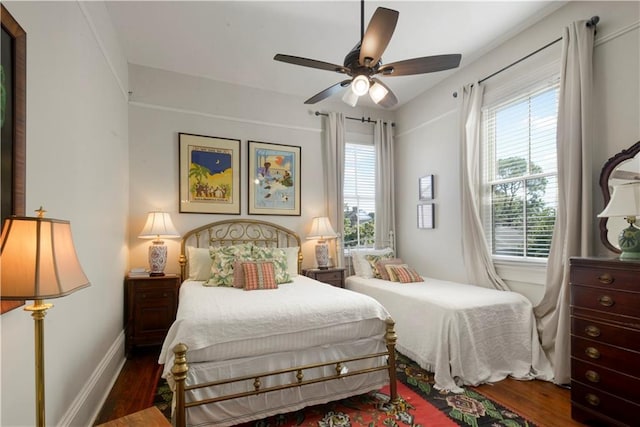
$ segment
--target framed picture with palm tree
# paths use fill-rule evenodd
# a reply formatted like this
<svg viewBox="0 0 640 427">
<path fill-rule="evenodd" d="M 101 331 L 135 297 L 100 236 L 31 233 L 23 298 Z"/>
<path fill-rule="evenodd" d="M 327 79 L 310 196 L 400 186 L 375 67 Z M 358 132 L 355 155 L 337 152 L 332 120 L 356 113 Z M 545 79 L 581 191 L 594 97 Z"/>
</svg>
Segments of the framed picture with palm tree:
<svg viewBox="0 0 640 427">
<path fill-rule="evenodd" d="M 241 214 L 240 193 L 240 140 L 183 133 L 179 133 L 180 213 L 189 213 L 236 214 Z"/>
</svg>

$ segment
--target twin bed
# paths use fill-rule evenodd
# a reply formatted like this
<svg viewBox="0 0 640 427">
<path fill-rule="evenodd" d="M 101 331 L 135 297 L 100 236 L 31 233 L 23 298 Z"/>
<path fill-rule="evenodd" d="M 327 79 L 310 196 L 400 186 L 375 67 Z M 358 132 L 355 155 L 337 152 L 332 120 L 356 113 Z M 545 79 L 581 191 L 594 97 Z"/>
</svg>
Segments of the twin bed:
<svg viewBox="0 0 640 427">
<path fill-rule="evenodd" d="M 176 426 L 228 426 L 372 391 L 390 383 L 390 400 L 396 401 L 395 352 L 397 330 L 398 350 L 435 373 L 436 387 L 460 392 L 460 385 L 496 381 L 506 377 L 550 379 L 550 369 L 538 341 L 530 302 L 518 294 L 428 279 L 421 283 L 402 283 L 352 276 L 347 279 L 347 290 L 321 283 L 301 275 L 300 239 L 296 234 L 275 224 L 252 220 L 229 220 L 206 225 L 184 235 L 181 248 L 182 283 L 177 317 L 165 340 L 159 362 L 165 365 L 163 375 L 174 389 L 175 403 L 174 417 Z M 205 263 L 209 247 L 246 245 L 258 248 L 285 248 L 290 282 L 278 284 L 277 288 L 247 292 L 233 287 L 205 286 L 211 267 Z"/>
</svg>

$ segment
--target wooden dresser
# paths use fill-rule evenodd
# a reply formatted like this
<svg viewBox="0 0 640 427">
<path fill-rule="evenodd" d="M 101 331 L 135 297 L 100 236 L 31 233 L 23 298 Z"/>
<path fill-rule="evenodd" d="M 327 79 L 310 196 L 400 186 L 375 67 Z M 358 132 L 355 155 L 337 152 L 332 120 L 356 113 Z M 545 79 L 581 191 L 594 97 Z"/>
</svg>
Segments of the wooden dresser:
<svg viewBox="0 0 640 427">
<path fill-rule="evenodd" d="M 572 417 L 576 420 L 590 425 L 637 426 L 640 421 L 640 261 L 621 261 L 617 259 L 593 258 L 572 258 L 570 262 L 571 302 L 571 399 Z"/>
</svg>

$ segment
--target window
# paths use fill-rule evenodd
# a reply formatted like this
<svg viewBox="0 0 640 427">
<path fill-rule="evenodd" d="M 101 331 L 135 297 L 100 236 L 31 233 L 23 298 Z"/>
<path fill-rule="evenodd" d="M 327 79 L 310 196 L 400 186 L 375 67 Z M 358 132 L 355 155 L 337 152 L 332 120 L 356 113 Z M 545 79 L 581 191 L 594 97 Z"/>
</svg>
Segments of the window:
<svg viewBox="0 0 640 427">
<path fill-rule="evenodd" d="M 544 86 L 513 97 L 507 101 L 483 107 L 483 205 L 483 222 L 488 243 L 494 257 L 516 257 L 520 259 L 547 259 L 556 216 L 557 200 L 557 178 L 556 129 L 559 85 L 555 78 L 552 83 L 546 82 Z"/>
<path fill-rule="evenodd" d="M 375 200 L 375 150 L 373 145 L 354 143 L 345 143 L 345 152 L 344 193 L 344 247 L 371 246 L 374 242 Z"/>
</svg>

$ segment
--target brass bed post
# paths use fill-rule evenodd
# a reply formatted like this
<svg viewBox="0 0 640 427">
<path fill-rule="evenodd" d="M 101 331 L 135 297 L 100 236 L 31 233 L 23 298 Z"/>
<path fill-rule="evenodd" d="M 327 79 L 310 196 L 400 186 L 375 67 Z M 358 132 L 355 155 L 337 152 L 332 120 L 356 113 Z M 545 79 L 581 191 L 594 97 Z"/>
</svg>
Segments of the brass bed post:
<svg viewBox="0 0 640 427">
<path fill-rule="evenodd" d="M 392 404 L 397 404 L 398 402 L 396 371 L 396 359 L 395 348 L 397 337 L 394 329 L 395 321 L 390 317 L 386 319 L 386 329 L 385 340 L 389 355 L 388 358 L 388 366 L 390 385 L 390 398 Z"/>
<path fill-rule="evenodd" d="M 174 397 L 175 395 L 175 427 L 186 427 L 185 400 L 185 381 L 188 370 L 186 355 L 188 348 L 185 344 L 180 343 L 173 348 L 174 356 L 174 363 L 171 370 L 175 384 Z"/>
</svg>

